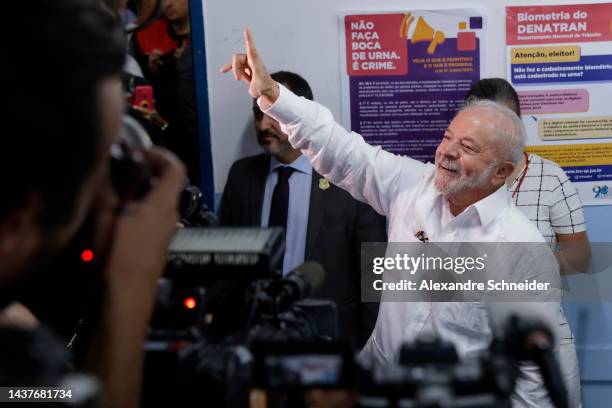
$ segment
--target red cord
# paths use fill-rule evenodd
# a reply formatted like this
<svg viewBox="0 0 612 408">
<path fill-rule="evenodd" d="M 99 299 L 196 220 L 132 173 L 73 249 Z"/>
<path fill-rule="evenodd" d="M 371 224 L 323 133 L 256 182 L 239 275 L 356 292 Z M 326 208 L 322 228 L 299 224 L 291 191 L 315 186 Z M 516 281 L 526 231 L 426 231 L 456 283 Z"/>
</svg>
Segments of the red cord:
<svg viewBox="0 0 612 408">
<path fill-rule="evenodd" d="M 519 180 L 516 188 L 512 195 L 512 198 L 516 198 L 515 197 L 518 193 L 526 175 L 528 170 L 529 162 L 529 158 L 526 152 L 524 152 L 526 163 L 520 179 Z"/>
</svg>

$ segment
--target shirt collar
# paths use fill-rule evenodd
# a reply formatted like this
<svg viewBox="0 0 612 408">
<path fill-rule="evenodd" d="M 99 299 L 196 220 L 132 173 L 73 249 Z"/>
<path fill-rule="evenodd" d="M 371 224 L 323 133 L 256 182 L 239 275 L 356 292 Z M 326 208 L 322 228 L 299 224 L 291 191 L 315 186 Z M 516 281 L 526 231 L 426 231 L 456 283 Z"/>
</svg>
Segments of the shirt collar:
<svg viewBox="0 0 612 408">
<path fill-rule="evenodd" d="M 510 205 L 510 198 L 506 184 L 504 183 L 499 189 L 472 205 L 478 212 L 482 225 L 486 227 L 497 218 L 501 211 Z"/>
<path fill-rule="evenodd" d="M 291 167 L 300 172 L 305 174 L 312 175 L 312 167 L 310 163 L 304 155 L 301 155 L 293 162 L 287 165 L 278 161 L 274 156 L 271 156 L 269 172 L 270 173 L 274 172 L 277 168 L 284 166 Z"/>
<path fill-rule="evenodd" d="M 501 211 L 510 205 L 510 197 L 506 186 L 504 183 L 499 189 L 475 203 L 467 207 L 461 214 L 476 210 L 478 214 L 482 225 L 486 227 L 497 218 Z M 436 191 L 436 200 L 444 200 L 445 205 L 448 206 L 448 200 L 444 197 L 440 191 Z"/>
</svg>

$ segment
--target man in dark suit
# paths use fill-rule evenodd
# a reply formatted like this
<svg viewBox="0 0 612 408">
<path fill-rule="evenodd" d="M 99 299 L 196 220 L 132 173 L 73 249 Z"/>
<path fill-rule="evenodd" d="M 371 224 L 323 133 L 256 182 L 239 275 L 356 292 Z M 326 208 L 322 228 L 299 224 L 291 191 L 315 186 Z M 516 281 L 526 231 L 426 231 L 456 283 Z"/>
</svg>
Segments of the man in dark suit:
<svg viewBox="0 0 612 408">
<path fill-rule="evenodd" d="M 266 153 L 237 160 L 231 167 L 224 191 L 220 212 L 221 224 L 229 226 L 283 226 L 286 231 L 286 249 L 283 265 L 283 274 L 288 272 L 305 261 L 311 260 L 319 262 L 326 270 L 326 279 L 313 297 L 332 300 L 338 305 L 340 337 L 357 347 L 362 347 L 372 331 L 376 321 L 378 305 L 374 303 L 362 303 L 360 299 L 360 247 L 362 242 L 386 242 L 385 219 L 373 211 L 369 206 L 354 199 L 343 190 L 331 184 L 312 169 L 299 150 L 293 149 L 277 121 L 262 113 L 254 100 L 253 108 L 257 140 Z M 271 75 L 274 79 L 299 95 L 312 100 L 312 92 L 307 82 L 297 74 L 282 71 Z"/>
</svg>

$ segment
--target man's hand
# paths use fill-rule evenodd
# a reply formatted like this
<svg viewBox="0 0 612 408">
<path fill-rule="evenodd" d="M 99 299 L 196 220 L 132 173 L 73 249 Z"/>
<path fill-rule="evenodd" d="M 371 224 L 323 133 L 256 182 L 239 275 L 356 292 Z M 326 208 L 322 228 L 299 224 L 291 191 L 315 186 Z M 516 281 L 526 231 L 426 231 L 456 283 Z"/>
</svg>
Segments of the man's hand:
<svg viewBox="0 0 612 408">
<path fill-rule="evenodd" d="M 249 94 L 254 98 L 262 97 L 264 102 L 270 106 L 276 102 L 279 94 L 279 86 L 269 75 L 266 68 L 257 51 L 249 29 L 244 29 L 244 37 L 246 48 L 246 54 L 235 54 L 232 59 L 232 62 L 227 64 L 220 69 L 221 73 L 226 73 L 232 70 L 235 80 L 241 80 L 249 84 Z"/>
<path fill-rule="evenodd" d="M 158 278 L 164 270 L 167 247 L 175 232 L 178 219 L 178 208 L 179 194 L 185 179 L 185 168 L 174 155 L 162 148 L 153 148 L 145 152 L 155 178 L 154 186 L 142 200 L 128 204 L 115 222 L 114 238 L 105 272 L 106 288 L 102 301 L 101 314 L 95 336 L 88 356 L 87 367 L 99 376 L 104 385 L 105 397 L 108 406 L 123 408 L 138 407 L 143 363 L 143 348 L 148 324 L 153 307 Z"/>
<path fill-rule="evenodd" d="M 10 327 L 25 330 L 32 330 L 39 326 L 39 320 L 21 303 L 13 302 L 5 308 L 0 311 L 0 327 Z"/>
<path fill-rule="evenodd" d="M 109 288 L 128 293 L 132 290 L 136 290 L 140 293 L 138 297 L 145 301 L 151 302 L 156 288 L 157 279 L 165 267 L 165 258 L 168 245 L 175 232 L 178 219 L 178 203 L 181 190 L 184 186 L 185 172 L 184 167 L 174 155 L 164 149 L 154 148 L 144 152 L 155 176 L 155 184 L 147 195 L 142 200 L 129 203 L 118 218 L 115 228 L 115 237 L 107 274 Z"/>
</svg>

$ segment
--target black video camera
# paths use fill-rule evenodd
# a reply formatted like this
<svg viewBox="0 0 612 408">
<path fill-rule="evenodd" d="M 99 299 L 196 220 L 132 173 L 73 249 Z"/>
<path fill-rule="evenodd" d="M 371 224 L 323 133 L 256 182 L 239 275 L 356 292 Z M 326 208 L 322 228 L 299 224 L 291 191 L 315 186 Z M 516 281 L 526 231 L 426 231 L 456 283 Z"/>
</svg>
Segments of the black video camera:
<svg viewBox="0 0 612 408">
<path fill-rule="evenodd" d="M 161 400 L 168 404 L 177 402 L 176 395 L 181 395 L 184 402 L 201 401 L 213 406 L 243 406 L 251 383 L 255 345 L 270 342 L 289 344 L 332 340 L 337 334 L 337 321 L 335 305 L 326 301 L 304 300 L 323 280 L 324 272 L 317 263 L 307 263 L 283 277 L 278 270 L 284 249 L 282 229 L 277 228 L 187 228 L 179 231 L 170 246 L 168 254 L 168 265 L 149 332 L 143 397 L 145 406 L 158 404 Z"/>
</svg>

